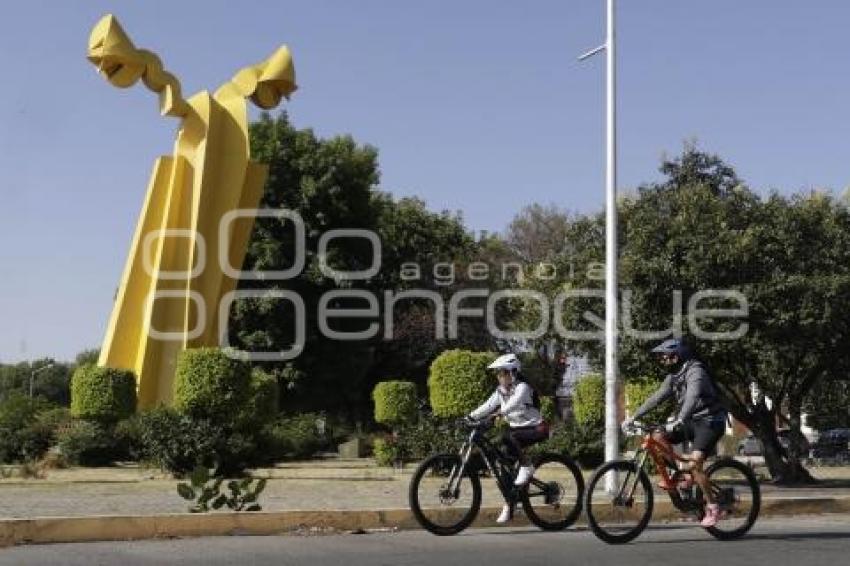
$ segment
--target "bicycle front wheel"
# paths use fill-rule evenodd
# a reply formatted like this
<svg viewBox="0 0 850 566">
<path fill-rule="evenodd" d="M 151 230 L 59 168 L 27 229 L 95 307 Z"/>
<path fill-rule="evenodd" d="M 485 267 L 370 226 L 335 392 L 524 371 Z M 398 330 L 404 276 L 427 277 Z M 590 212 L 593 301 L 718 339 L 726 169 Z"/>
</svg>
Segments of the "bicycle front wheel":
<svg viewBox="0 0 850 566">
<path fill-rule="evenodd" d="M 409 488 L 409 504 L 415 518 L 420 525 L 431 533 L 444 536 L 457 534 L 469 526 L 477 516 L 481 502 L 481 489 L 480 480 L 476 471 L 470 471 L 469 465 L 460 476 L 461 460 L 458 454 L 434 454 L 422 462 L 414 472 Z"/>
<path fill-rule="evenodd" d="M 644 470 L 638 469 L 633 461 L 616 460 L 604 464 L 594 474 L 590 480 L 587 488 L 585 505 L 589 524 L 595 535 L 600 539 L 610 544 L 621 544 L 631 541 L 645 529 L 651 517 L 653 506 L 653 492 L 651 482 Z M 614 487 L 613 493 L 607 492 L 606 486 L 610 482 Z"/>
<path fill-rule="evenodd" d="M 720 518 L 715 526 L 706 528 L 711 535 L 720 540 L 731 540 L 742 536 L 748 532 L 755 522 L 760 511 L 760 489 L 757 479 L 751 469 L 745 464 L 739 461 L 730 459 L 722 459 L 709 466 L 706 470 L 714 499 L 720 507 Z"/>
<path fill-rule="evenodd" d="M 541 455 L 534 463 L 535 469 L 533 478 L 520 492 L 521 503 L 526 514 L 530 521 L 541 529 L 553 531 L 565 529 L 575 522 L 581 512 L 584 487 L 583 477 L 579 468 L 568 456 L 550 453 Z"/>
</svg>

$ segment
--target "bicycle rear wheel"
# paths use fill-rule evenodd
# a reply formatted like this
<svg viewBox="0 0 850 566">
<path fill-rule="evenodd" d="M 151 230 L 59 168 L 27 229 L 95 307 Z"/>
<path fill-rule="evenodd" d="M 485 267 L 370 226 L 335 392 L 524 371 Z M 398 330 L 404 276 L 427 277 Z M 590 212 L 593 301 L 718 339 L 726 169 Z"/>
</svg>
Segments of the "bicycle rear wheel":
<svg viewBox="0 0 850 566">
<path fill-rule="evenodd" d="M 409 505 L 418 523 L 429 532 L 443 536 L 457 534 L 469 526 L 474 520 L 479 512 L 481 501 L 481 486 L 477 472 L 471 471 L 468 465 L 462 477 L 458 477 L 461 461 L 458 454 L 434 454 L 422 462 L 417 468 L 412 476 L 409 488 Z"/>
<path fill-rule="evenodd" d="M 711 535 L 720 540 L 729 540 L 741 537 L 749 531 L 757 519 L 760 511 L 760 489 L 757 479 L 751 469 L 745 464 L 736 460 L 724 459 L 711 464 L 706 470 L 713 496 L 720 507 L 720 519 L 715 526 L 706 528 Z M 701 491 L 698 496 L 702 499 Z"/>
<path fill-rule="evenodd" d="M 565 529 L 575 522 L 581 512 L 584 487 L 583 475 L 577 465 L 566 455 L 547 453 L 540 456 L 534 463 L 535 470 L 534 477 L 520 492 L 520 497 L 523 508 L 530 521 L 541 529 L 553 531 Z"/>
<path fill-rule="evenodd" d="M 637 469 L 633 461 L 617 460 L 606 463 L 597 470 L 588 483 L 585 506 L 590 527 L 597 537 L 610 544 L 621 544 L 631 541 L 645 529 L 651 517 L 653 506 L 653 491 L 649 476 L 641 469 Z M 606 491 L 606 479 L 617 475 L 615 493 L 611 494 Z"/>
</svg>

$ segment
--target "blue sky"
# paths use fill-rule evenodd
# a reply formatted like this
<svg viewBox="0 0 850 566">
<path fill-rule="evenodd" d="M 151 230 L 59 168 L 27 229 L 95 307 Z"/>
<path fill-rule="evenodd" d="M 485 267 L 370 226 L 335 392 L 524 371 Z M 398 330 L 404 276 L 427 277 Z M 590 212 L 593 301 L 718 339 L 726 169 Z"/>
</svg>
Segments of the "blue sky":
<svg viewBox="0 0 850 566">
<path fill-rule="evenodd" d="M 383 188 L 397 195 L 419 195 L 434 209 L 462 210 L 470 229 L 502 230 L 520 207 L 533 202 L 552 203 L 585 213 L 603 206 L 603 57 L 577 64 L 575 56 L 603 41 L 604 0 L 512 2 L 504 1 L 213 1 L 197 2 L 30 1 L 4 4 L 0 28 L 0 200 L 0 362 L 50 355 L 63 360 L 100 343 L 154 158 L 171 151 L 176 121 L 159 117 L 155 95 L 141 86 L 119 91 L 98 77 L 84 55 L 91 26 L 106 12 L 115 13 L 137 46 L 154 50 L 181 80 L 185 94 L 217 87 L 242 66 L 263 60 L 282 42 L 292 47 L 300 88 L 288 106 L 293 123 L 327 136 L 343 132 L 379 147 Z M 619 71 L 620 185 L 624 190 L 656 178 L 661 155 L 677 153 L 686 139 L 697 138 L 701 147 L 724 157 L 754 189 L 788 192 L 821 187 L 840 191 L 850 184 L 850 47 L 847 42 L 850 2 L 819 0 L 815 2 L 619 0 Z"/>
</svg>

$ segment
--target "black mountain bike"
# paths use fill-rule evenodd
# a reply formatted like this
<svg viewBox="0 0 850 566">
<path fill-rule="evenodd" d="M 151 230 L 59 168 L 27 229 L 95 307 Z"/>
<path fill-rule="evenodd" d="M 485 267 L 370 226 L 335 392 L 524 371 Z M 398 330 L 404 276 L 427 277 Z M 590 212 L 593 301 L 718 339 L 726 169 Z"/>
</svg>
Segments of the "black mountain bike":
<svg viewBox="0 0 850 566">
<path fill-rule="evenodd" d="M 631 432 L 644 437 L 632 460 L 613 460 L 602 465 L 594 474 L 589 482 L 585 507 L 590 527 L 598 538 L 612 544 L 629 542 L 640 534 L 650 521 L 653 509 L 653 486 L 646 469 L 647 461 L 651 459 L 668 489 L 667 494 L 676 509 L 699 520 L 704 517 L 705 497 L 689 472 L 678 470 L 676 462 L 684 459 L 667 444 L 656 441 L 651 433 L 662 426 L 636 423 Z M 748 532 L 758 517 L 761 499 L 758 481 L 750 468 L 742 462 L 729 458 L 719 458 L 705 469 L 715 501 L 719 504 L 721 516 L 717 524 L 705 530 L 719 540 L 731 540 L 742 536 Z M 613 493 L 606 492 L 606 482 L 613 485 Z"/>
<path fill-rule="evenodd" d="M 482 498 L 481 476 L 491 475 L 500 494 L 513 511 L 517 502 L 521 502 L 523 508 L 530 521 L 543 530 L 562 530 L 573 524 L 581 512 L 584 488 L 583 476 L 575 462 L 566 454 L 544 453 L 533 459 L 535 470 L 533 479 L 521 488 L 513 485 L 520 465 L 487 439 L 485 432 L 494 425 L 492 421 L 470 421 L 465 419 L 459 423 L 469 429 L 469 435 L 457 453 L 434 454 L 419 464 L 412 477 L 409 489 L 409 505 L 416 519 L 423 528 L 437 535 L 453 535 L 462 531 L 473 523 L 480 509 Z"/>
</svg>

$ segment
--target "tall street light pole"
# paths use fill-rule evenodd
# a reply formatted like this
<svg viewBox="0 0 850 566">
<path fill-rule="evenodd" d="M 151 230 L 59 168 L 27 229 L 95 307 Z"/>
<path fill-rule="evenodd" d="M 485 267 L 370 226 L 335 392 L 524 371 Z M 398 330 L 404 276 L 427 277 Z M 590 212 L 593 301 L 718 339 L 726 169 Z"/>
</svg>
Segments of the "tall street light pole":
<svg viewBox="0 0 850 566">
<path fill-rule="evenodd" d="M 616 177 L 616 57 L 615 26 L 615 0 L 607 0 L 607 31 L 605 44 L 581 56 L 578 60 L 584 60 L 604 50 L 606 54 L 606 285 L 605 294 L 606 302 L 605 345 L 605 401 L 606 405 L 605 422 L 605 461 L 615 460 L 619 454 L 619 423 L 617 406 L 618 390 L 617 338 L 618 324 L 618 263 Z M 606 488 L 610 491 L 614 489 L 615 476 L 610 473 L 606 479 Z"/>
<path fill-rule="evenodd" d="M 36 374 L 51 368 L 54 366 L 54 362 L 49 362 L 40 368 L 32 370 L 30 375 L 29 386 L 29 397 L 32 398 L 33 396 L 33 389 L 35 377 Z"/>
</svg>

